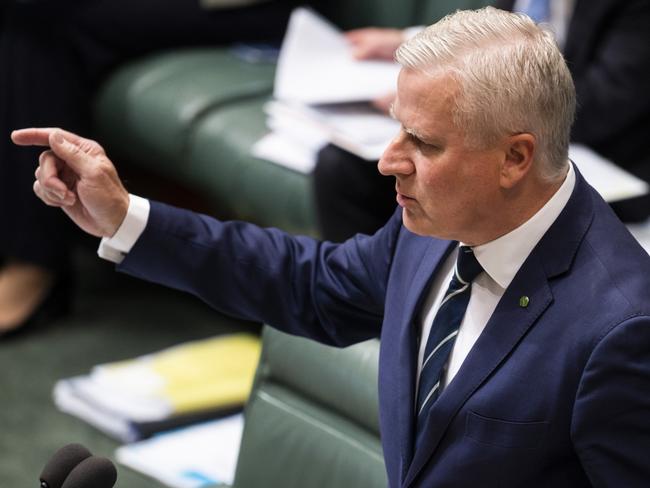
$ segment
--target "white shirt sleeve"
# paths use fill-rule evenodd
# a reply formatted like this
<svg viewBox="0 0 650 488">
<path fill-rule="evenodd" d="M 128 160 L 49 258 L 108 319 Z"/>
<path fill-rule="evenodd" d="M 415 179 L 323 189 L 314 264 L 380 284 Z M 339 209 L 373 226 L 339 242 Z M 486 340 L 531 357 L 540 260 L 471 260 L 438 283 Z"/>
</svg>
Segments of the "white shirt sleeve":
<svg viewBox="0 0 650 488">
<path fill-rule="evenodd" d="M 150 204 L 149 200 L 130 194 L 127 214 L 119 228 L 113 237 L 109 238 L 105 237 L 101 240 L 97 253 L 103 259 L 113 262 L 117 264 L 121 263 L 125 256 L 132 248 L 144 230 L 148 221 L 150 209 Z"/>
</svg>

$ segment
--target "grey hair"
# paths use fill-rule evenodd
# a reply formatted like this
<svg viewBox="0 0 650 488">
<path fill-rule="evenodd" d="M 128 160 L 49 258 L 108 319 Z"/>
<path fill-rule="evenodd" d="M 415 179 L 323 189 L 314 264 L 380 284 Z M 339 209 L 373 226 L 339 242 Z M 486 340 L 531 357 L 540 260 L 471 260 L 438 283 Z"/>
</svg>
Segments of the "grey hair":
<svg viewBox="0 0 650 488">
<path fill-rule="evenodd" d="M 455 126 L 466 130 L 466 141 L 469 145 L 486 147 L 505 134 L 531 133 L 536 137 L 537 145 L 535 159 L 539 173 L 544 179 L 553 180 L 565 173 L 568 157 L 568 148 L 571 126 L 575 117 L 576 97 L 572 77 L 551 32 L 541 28 L 525 15 L 510 13 L 489 7 L 478 10 L 457 12 L 449 15 L 402 44 L 396 53 L 396 59 L 403 67 L 419 70 L 432 76 L 450 74 L 459 84 L 459 94 L 455 97 L 453 115 Z"/>
</svg>

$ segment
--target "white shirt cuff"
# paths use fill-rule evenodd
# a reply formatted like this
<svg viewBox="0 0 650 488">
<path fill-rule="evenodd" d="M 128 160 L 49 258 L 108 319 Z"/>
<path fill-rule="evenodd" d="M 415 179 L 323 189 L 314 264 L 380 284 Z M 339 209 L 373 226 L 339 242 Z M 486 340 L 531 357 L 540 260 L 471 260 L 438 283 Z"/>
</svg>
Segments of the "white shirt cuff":
<svg viewBox="0 0 650 488">
<path fill-rule="evenodd" d="M 403 32 L 402 30 L 404 41 L 409 40 L 427 27 L 425 26 L 413 26 L 403 29 Z"/>
<path fill-rule="evenodd" d="M 130 194 L 128 211 L 121 225 L 113 237 L 109 238 L 105 237 L 101 240 L 97 253 L 103 259 L 113 262 L 117 264 L 121 263 L 125 256 L 132 248 L 144 230 L 148 221 L 150 209 L 150 204 L 149 200 Z"/>
</svg>

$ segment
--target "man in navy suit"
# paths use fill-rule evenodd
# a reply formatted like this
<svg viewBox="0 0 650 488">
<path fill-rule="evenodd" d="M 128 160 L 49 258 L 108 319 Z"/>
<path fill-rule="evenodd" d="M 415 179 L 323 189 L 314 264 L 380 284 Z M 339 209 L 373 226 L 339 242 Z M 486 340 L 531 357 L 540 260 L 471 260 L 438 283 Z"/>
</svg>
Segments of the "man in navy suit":
<svg viewBox="0 0 650 488">
<path fill-rule="evenodd" d="M 575 91 L 569 71 L 553 39 L 528 19 L 490 8 L 458 13 L 427 29 L 401 47 L 397 57 L 402 66 L 393 113 L 403 126 L 379 162 L 380 172 L 395 177 L 399 210 L 374 236 L 358 236 L 339 245 L 236 222 L 227 223 L 129 195 L 99 144 L 58 129 L 27 129 L 13 133 L 15 143 L 50 146 L 41 156 L 33 190 L 46 204 L 61 207 L 83 230 L 103 238 L 99 254 L 116 262 L 121 271 L 193 293 L 223 312 L 277 326 L 286 331 L 341 346 L 381 335 L 379 398 L 382 439 L 390 486 L 461 487 L 642 487 L 650 481 L 650 258 L 566 157 L 575 106 Z"/>
</svg>

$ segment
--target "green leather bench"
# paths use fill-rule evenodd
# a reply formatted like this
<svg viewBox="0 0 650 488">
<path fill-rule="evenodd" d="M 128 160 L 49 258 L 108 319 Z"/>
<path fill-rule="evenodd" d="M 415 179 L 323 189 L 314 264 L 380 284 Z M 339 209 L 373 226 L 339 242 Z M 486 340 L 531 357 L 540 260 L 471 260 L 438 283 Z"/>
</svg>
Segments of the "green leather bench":
<svg viewBox="0 0 650 488">
<path fill-rule="evenodd" d="M 98 136 L 117 162 L 125 160 L 198 191 L 221 216 L 252 221 L 262 225 L 278 227 L 294 233 L 317 234 L 310 177 L 254 157 L 250 153 L 251 145 L 265 133 L 265 117 L 261 108 L 272 92 L 274 69 L 273 64 L 251 64 L 234 57 L 227 48 L 202 48 L 159 53 L 129 64 L 116 71 L 103 85 L 96 100 L 95 119 Z M 344 29 L 363 26 L 404 26 L 431 23 L 456 8 L 477 8 L 489 2 L 483 0 L 336 0 L 313 5 Z"/>
<path fill-rule="evenodd" d="M 263 349 L 254 387 L 245 411 L 246 420 L 233 488 L 285 487 L 296 488 L 386 488 L 387 482 L 379 433 L 377 406 L 377 376 L 379 344 L 376 340 L 341 349 L 321 345 L 305 339 L 287 335 L 267 326 L 263 333 Z"/>
</svg>

